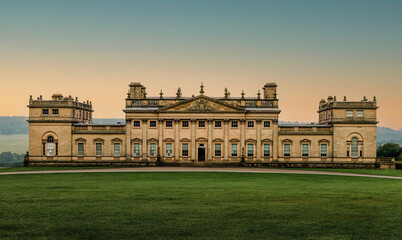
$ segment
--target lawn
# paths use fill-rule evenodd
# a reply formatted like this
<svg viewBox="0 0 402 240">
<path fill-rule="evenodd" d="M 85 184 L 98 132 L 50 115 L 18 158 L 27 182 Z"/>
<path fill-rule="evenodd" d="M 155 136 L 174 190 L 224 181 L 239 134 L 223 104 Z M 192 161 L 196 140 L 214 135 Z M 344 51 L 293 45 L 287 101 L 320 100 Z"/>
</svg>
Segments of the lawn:
<svg viewBox="0 0 402 240">
<path fill-rule="evenodd" d="M 0 176 L 0 239 L 33 239 L 38 238 L 63 239 L 214 239 L 402 239 L 402 180 L 335 176 L 284 174 L 222 173 L 200 173 L 81 173 L 59 174 L 8 175 Z"/>
</svg>

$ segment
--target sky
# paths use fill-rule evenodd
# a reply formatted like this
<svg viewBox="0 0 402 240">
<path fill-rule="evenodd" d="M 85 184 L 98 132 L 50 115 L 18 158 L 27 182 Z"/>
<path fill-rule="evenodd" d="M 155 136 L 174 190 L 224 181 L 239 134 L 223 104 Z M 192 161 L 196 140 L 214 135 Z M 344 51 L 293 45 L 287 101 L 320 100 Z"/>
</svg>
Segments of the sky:
<svg viewBox="0 0 402 240">
<path fill-rule="evenodd" d="M 96 1 L 52 0 L 46 1 L 0 0 L 0 116 L 28 116 L 28 96 L 50 98 L 53 93 L 76 96 L 82 101 L 89 99 L 93 104 L 95 118 L 122 118 L 129 82 L 140 82 L 147 87 L 148 96 L 157 96 L 161 88 L 166 96 L 174 96 L 179 86 L 184 96 L 198 95 L 201 82 L 205 84 L 205 94 L 209 96 L 223 96 L 225 86 L 231 92 L 231 96 L 239 96 L 242 90 L 250 97 L 255 96 L 266 82 L 277 82 L 279 105 L 281 111 L 280 120 L 287 121 L 312 122 L 318 121 L 318 103 L 323 98 L 336 95 L 339 101 L 345 96 L 350 100 L 360 101 L 365 95 L 369 100 L 377 96 L 379 126 L 402 129 L 402 1 L 339 0 L 335 1 L 311 0 L 299 1 L 281 0 L 276 1 L 198 0 L 143 1 L 125 0 Z"/>
</svg>

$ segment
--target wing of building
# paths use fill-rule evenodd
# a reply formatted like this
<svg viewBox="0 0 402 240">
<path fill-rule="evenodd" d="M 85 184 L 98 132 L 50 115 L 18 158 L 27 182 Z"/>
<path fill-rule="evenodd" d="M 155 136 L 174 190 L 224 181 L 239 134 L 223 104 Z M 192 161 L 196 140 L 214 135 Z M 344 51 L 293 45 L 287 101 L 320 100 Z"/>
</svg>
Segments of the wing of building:
<svg viewBox="0 0 402 240">
<path fill-rule="evenodd" d="M 226 88 L 223 97 L 206 97 L 202 84 L 199 96 L 183 97 L 180 88 L 174 97 L 164 97 L 162 91 L 158 97 L 147 97 L 146 88 L 139 83 L 130 83 L 126 101 L 126 122 L 114 124 L 92 124 L 92 103 L 88 101 L 82 103 L 75 99 L 57 94 L 53 95 L 51 100 L 43 100 L 42 96 L 35 100 L 31 97 L 29 103 L 29 154 L 26 159 L 26 165 L 32 166 L 53 165 L 61 166 L 66 165 L 151 165 L 156 163 L 196 165 L 209 164 L 246 164 L 280 166 L 321 166 L 325 167 L 338 166 L 366 167 L 374 166 L 376 159 L 376 100 L 347 101 L 346 97 L 340 101 L 332 97 L 320 101 L 318 110 L 319 122 L 310 124 L 278 124 L 280 111 L 278 107 L 277 88 L 276 83 L 267 83 L 255 98 L 246 98 L 243 91 L 240 97 L 232 97 Z"/>
</svg>

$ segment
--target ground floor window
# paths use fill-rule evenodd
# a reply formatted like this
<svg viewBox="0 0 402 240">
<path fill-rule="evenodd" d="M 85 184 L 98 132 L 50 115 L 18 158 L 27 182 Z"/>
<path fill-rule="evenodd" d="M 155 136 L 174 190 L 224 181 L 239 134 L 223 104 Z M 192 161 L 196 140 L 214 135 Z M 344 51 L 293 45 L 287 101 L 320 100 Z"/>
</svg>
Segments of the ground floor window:
<svg viewBox="0 0 402 240">
<path fill-rule="evenodd" d="M 221 145 L 222 144 L 219 143 L 215 144 L 215 155 L 216 157 L 220 157 L 221 155 Z"/>
<path fill-rule="evenodd" d="M 166 143 L 166 157 L 172 157 L 172 143 Z"/>
<path fill-rule="evenodd" d="M 46 156 L 54 156 L 55 152 L 55 148 L 54 139 L 52 136 L 50 136 L 47 138 L 46 149 Z"/>
<path fill-rule="evenodd" d="M 270 144 L 264 144 L 264 157 L 269 157 L 270 155 Z"/>
<path fill-rule="evenodd" d="M 351 143 L 351 155 L 352 157 L 356 157 L 357 159 L 358 155 L 358 139 L 355 137 L 353 137 Z"/>
<path fill-rule="evenodd" d="M 290 144 L 284 144 L 284 154 L 285 158 L 286 156 L 290 156 Z"/>
<path fill-rule="evenodd" d="M 140 157 L 140 143 L 134 143 L 134 157 Z"/>
<path fill-rule="evenodd" d="M 114 143 L 114 155 L 115 157 L 119 157 L 121 155 L 120 152 L 120 143 Z"/>
<path fill-rule="evenodd" d="M 78 143 L 78 156 L 84 156 L 84 143 Z"/>
<path fill-rule="evenodd" d="M 182 155 L 183 157 L 187 157 L 189 152 L 188 151 L 188 144 L 187 143 L 183 143 L 182 146 Z"/>
<path fill-rule="evenodd" d="M 254 145 L 252 144 L 248 144 L 247 147 L 247 156 L 249 157 L 253 157 L 254 155 Z"/>
<path fill-rule="evenodd" d="M 238 153 L 237 146 L 239 145 L 235 144 L 231 144 L 231 156 L 233 157 L 237 157 Z"/>
<path fill-rule="evenodd" d="M 150 157 L 156 157 L 156 143 L 150 143 Z"/>
<path fill-rule="evenodd" d="M 309 148 L 308 150 L 309 146 L 308 144 L 303 144 L 302 147 L 302 155 L 303 157 L 307 157 L 309 154 Z"/>
<path fill-rule="evenodd" d="M 327 157 L 327 144 L 321 144 L 321 157 Z"/>
<path fill-rule="evenodd" d="M 96 143 L 96 156 L 102 156 L 102 143 Z"/>
</svg>

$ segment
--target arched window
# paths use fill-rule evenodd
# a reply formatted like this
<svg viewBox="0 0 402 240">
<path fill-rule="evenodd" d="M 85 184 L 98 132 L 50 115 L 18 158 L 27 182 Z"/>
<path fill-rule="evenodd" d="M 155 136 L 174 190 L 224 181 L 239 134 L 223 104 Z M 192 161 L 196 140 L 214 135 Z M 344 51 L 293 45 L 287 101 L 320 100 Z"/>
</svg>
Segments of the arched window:
<svg viewBox="0 0 402 240">
<path fill-rule="evenodd" d="M 54 156 L 55 154 L 55 149 L 54 138 L 51 136 L 50 135 L 47 139 L 46 148 L 46 156 Z"/>
<path fill-rule="evenodd" d="M 353 137 L 351 141 L 351 157 L 358 157 L 358 141 L 357 137 Z"/>
</svg>

